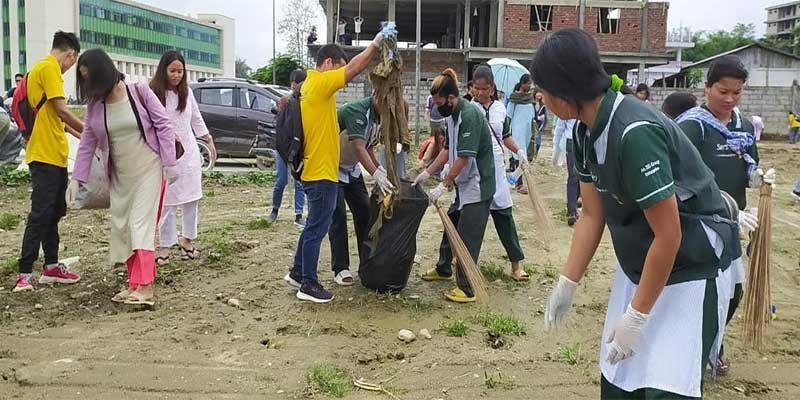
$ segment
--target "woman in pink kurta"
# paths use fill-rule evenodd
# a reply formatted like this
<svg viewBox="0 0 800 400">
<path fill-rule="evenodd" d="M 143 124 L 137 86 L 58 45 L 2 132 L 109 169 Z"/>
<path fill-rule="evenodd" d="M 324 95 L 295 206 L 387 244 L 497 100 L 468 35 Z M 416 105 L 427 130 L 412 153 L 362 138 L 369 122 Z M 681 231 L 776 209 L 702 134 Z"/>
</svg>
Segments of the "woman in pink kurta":
<svg viewBox="0 0 800 400">
<path fill-rule="evenodd" d="M 184 258 L 195 259 L 199 253 L 192 241 L 197 238 L 198 215 L 198 203 L 202 196 L 202 160 L 195 138 L 201 138 L 209 144 L 213 158 L 217 156 L 213 142 L 194 97 L 186 82 L 184 57 L 178 52 L 170 50 L 162 56 L 155 75 L 150 84 L 151 88 L 165 106 L 177 138 L 181 143 L 185 152 L 178 160 L 176 170 L 179 177 L 167 187 L 161 221 L 159 227 L 159 248 L 157 261 L 161 266 L 169 261 L 169 249 L 173 246 L 178 245 Z M 182 214 L 182 229 L 179 238 L 176 221 L 178 208 Z"/>
</svg>

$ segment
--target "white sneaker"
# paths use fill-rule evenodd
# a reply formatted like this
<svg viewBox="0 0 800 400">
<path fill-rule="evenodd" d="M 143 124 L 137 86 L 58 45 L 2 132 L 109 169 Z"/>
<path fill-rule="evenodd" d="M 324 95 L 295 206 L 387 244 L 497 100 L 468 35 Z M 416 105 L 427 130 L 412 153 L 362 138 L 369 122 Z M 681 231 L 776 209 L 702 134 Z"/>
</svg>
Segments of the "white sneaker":
<svg viewBox="0 0 800 400">
<path fill-rule="evenodd" d="M 283 279 L 291 286 L 298 288 L 300 288 L 302 283 L 292 278 L 290 273 L 287 273 L 284 277 Z"/>
<path fill-rule="evenodd" d="M 342 286 L 350 286 L 354 284 L 354 280 L 352 275 L 349 270 L 345 269 L 336 274 L 334 278 L 335 283 Z"/>
</svg>

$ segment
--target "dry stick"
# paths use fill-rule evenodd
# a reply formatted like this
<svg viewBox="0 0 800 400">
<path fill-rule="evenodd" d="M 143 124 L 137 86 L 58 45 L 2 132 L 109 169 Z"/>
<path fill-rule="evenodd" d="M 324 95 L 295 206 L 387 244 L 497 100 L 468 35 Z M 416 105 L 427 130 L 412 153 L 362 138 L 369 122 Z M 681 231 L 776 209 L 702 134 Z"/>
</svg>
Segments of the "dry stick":
<svg viewBox="0 0 800 400">
<path fill-rule="evenodd" d="M 535 218 L 541 226 L 543 232 L 550 232 L 553 228 L 553 227 L 550 215 L 544 204 L 544 202 L 537 190 L 534 183 L 532 175 L 526 169 L 521 167 L 524 175 L 524 179 L 527 185 L 529 197 L 532 204 Z"/>
<path fill-rule="evenodd" d="M 763 348 L 766 329 L 771 320 L 771 302 L 769 272 L 770 268 L 771 228 L 771 203 L 772 185 L 764 184 L 761 188 L 760 193 L 758 218 L 759 226 L 755 232 L 752 242 L 752 251 L 750 259 L 747 286 L 745 293 L 745 307 L 744 324 L 745 342 L 758 351 Z"/>
<path fill-rule="evenodd" d="M 482 302 L 486 302 L 488 295 L 484 278 L 479 268 L 473 259 L 462 239 L 461 239 L 456 228 L 444 210 L 439 205 L 437 201 L 433 203 L 443 223 L 449 243 L 458 262 L 457 267 L 461 268 L 477 299 Z"/>
</svg>

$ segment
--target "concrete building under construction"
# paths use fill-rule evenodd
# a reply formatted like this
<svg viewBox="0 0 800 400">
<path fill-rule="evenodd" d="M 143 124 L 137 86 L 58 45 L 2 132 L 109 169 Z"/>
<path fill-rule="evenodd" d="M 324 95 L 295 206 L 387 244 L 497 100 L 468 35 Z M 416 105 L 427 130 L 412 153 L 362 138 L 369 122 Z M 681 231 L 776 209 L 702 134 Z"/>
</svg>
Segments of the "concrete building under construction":
<svg viewBox="0 0 800 400">
<path fill-rule="evenodd" d="M 452 67 L 465 79 L 469 78 L 471 66 L 498 57 L 512 58 L 527 66 L 539 44 L 549 33 L 564 28 L 575 27 L 583 29 L 595 38 L 608 71 L 624 75 L 627 70 L 666 63 L 670 60 L 667 30 L 668 3 L 636 0 L 422 0 L 421 43 L 422 79 L 428 79 L 447 67 Z M 400 42 L 405 44 L 402 54 L 406 64 L 405 72 L 413 77 L 414 71 L 416 36 L 416 0 L 320 0 L 328 25 L 327 43 L 339 42 L 351 53 L 357 52 L 360 44 L 367 44 L 356 39 L 369 40 L 378 32 L 381 21 L 392 20 L 397 22 Z M 340 17 L 345 21 L 344 33 L 338 28 Z M 361 20 L 360 33 L 356 33 L 355 20 Z M 310 46 L 312 54 L 318 46 Z"/>
</svg>

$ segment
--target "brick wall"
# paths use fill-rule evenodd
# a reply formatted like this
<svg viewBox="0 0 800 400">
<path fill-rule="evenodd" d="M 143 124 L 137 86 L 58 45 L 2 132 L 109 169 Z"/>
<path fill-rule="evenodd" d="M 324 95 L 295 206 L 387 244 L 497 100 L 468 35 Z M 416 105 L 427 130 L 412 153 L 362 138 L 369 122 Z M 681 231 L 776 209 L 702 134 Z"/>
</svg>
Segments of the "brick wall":
<svg viewBox="0 0 800 400">
<path fill-rule="evenodd" d="M 768 87 L 747 87 L 739 104 L 739 109 L 746 116 L 759 115 L 763 120 L 765 127 L 765 133 L 772 134 L 786 135 L 788 130 L 786 114 L 789 109 L 796 109 L 800 103 L 797 93 L 799 89 Z M 651 101 L 653 105 L 660 108 L 665 97 L 678 90 L 669 88 L 651 88 Z M 701 105 L 704 101 L 704 89 L 689 89 L 698 99 Z"/>
<path fill-rule="evenodd" d="M 596 7 L 586 7 L 585 12 L 585 30 L 597 41 L 600 51 L 615 52 L 639 52 L 641 41 L 641 10 L 634 8 L 622 8 L 620 17 L 618 34 L 605 34 L 597 33 L 597 17 L 600 9 Z M 505 47 L 514 48 L 528 49 L 537 47 L 549 32 L 530 31 L 531 5 L 510 5 L 505 7 L 504 40 Z M 663 53 L 665 50 L 666 34 L 667 10 L 658 3 L 649 5 L 648 13 L 648 52 Z M 560 29 L 578 27 L 579 8 L 572 6 L 553 6 L 552 16 L 553 32 Z"/>
</svg>

